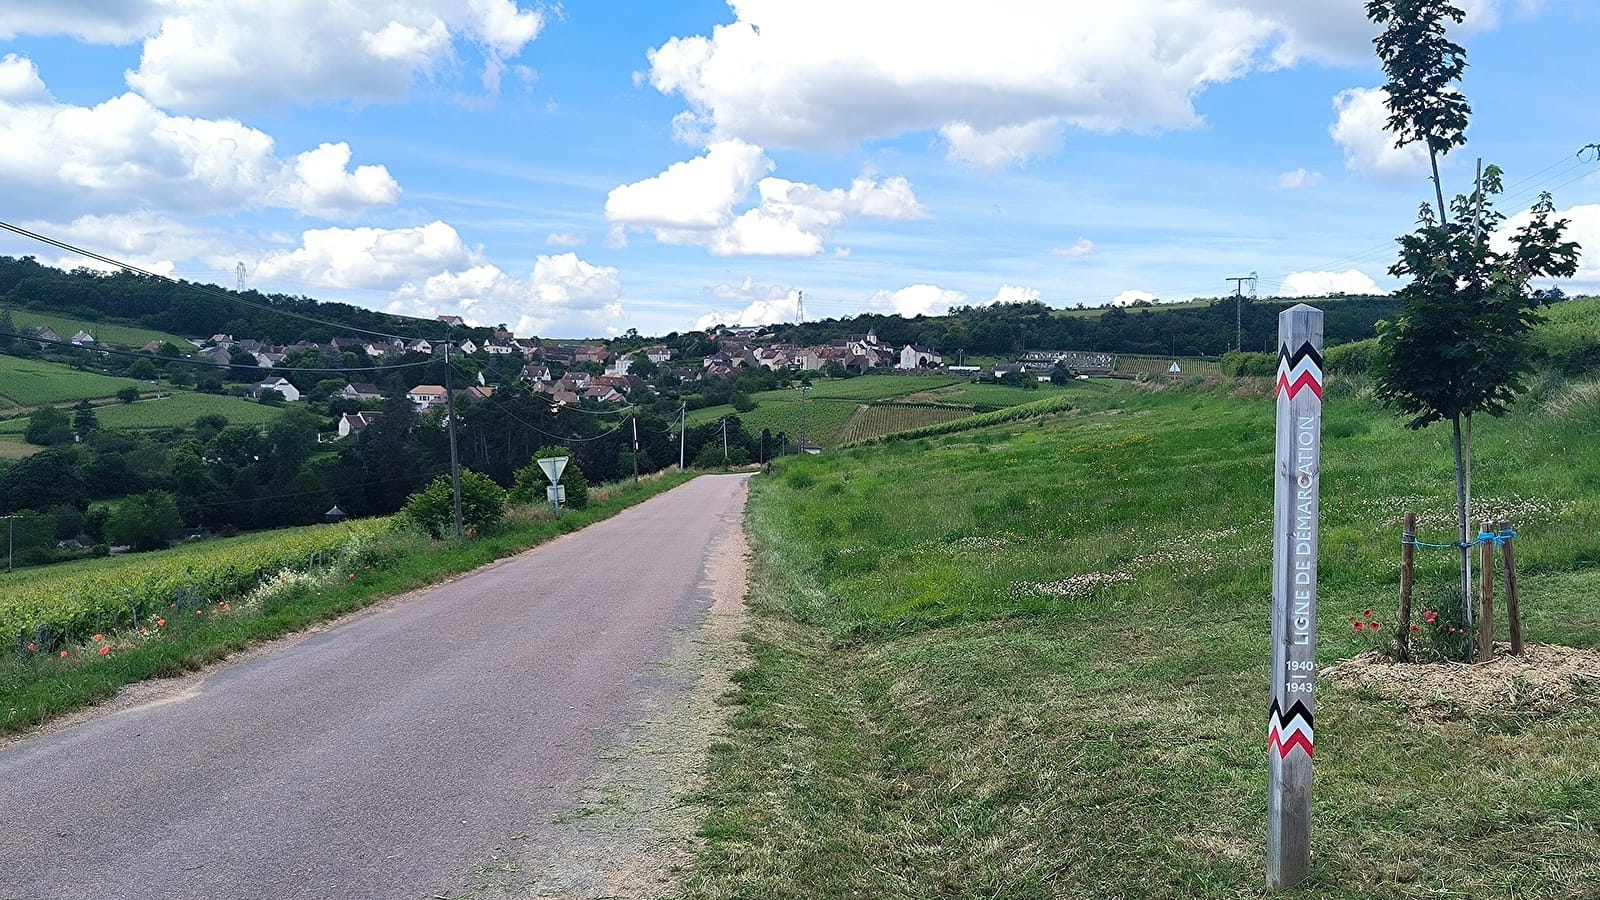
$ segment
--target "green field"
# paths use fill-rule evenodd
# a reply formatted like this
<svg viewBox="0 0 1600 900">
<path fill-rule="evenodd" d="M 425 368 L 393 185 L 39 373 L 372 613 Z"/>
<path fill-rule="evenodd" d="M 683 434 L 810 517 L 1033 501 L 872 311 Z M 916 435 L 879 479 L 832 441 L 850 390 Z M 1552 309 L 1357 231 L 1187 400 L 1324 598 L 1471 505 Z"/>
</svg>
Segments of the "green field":
<svg viewBox="0 0 1600 900">
<path fill-rule="evenodd" d="M 99 322 L 91 322 L 15 308 L 12 312 L 13 323 L 20 329 L 29 329 L 44 326 L 50 327 L 66 342 L 78 331 L 83 330 L 94 336 L 97 342 L 118 347 L 138 349 L 153 341 L 167 341 L 186 353 L 194 348 L 184 337 L 150 329 Z"/>
<path fill-rule="evenodd" d="M 965 379 L 935 375 L 864 375 L 855 378 L 839 379 L 819 379 L 813 382 L 809 397 L 813 399 L 839 399 L 868 401 L 893 399 L 917 392 L 959 383 Z M 758 401 L 769 399 L 798 399 L 798 391 L 792 387 L 785 390 L 759 393 L 751 396 Z"/>
<path fill-rule="evenodd" d="M 27 407 L 109 397 L 126 387 L 139 386 L 136 381 L 77 370 L 67 365 L 0 355 L 0 413 L 8 408 Z"/>
<path fill-rule="evenodd" d="M 933 438 L 865 446 L 815 458 L 790 458 L 752 484 L 748 524 L 757 549 L 752 577 L 752 667 L 740 674 L 731 735 L 715 750 L 700 854 L 688 897 L 933 897 L 1256 898 L 1264 891 L 1273 405 L 1269 397 L 1237 398 L 1234 386 L 1156 390 L 1112 381 L 1084 394 L 1070 413 Z M 1593 897 L 1600 871 L 1600 688 L 1554 708 L 1536 707 L 1513 684 L 1481 713 L 1446 703 L 1414 710 L 1374 690 L 1318 684 L 1313 869 L 1303 897 Z M 1393 616 L 1401 514 L 1419 513 L 1422 541 L 1449 541 L 1453 479 L 1446 427 L 1413 432 L 1370 400 L 1370 382 L 1330 382 L 1325 417 L 1319 659 L 1324 667 L 1367 646 L 1347 623 L 1368 608 Z M 1515 527 L 1529 640 L 1600 649 L 1600 460 L 1591 452 L 1600 403 L 1562 419 L 1544 411 L 1572 385 L 1527 398 L 1508 418 L 1478 421 L 1474 503 L 1480 515 L 1508 518 Z M 1448 611 L 1452 560 L 1442 552 L 1419 559 L 1419 604 Z"/>
<path fill-rule="evenodd" d="M 1123 375 L 1142 375 L 1161 378 L 1170 377 L 1170 366 L 1176 361 L 1182 372 L 1175 377 L 1186 378 L 1197 376 L 1212 377 L 1221 377 L 1221 365 L 1219 359 L 1195 357 L 1155 357 L 1131 355 L 1119 355 L 1117 359 L 1116 374 Z"/>
<path fill-rule="evenodd" d="M 876 404 L 860 407 L 842 428 L 836 439 L 839 444 L 875 438 L 901 431 L 965 418 L 971 415 L 971 410 L 945 406 L 902 404 Z"/>
<path fill-rule="evenodd" d="M 178 391 L 159 399 L 144 400 L 131 404 L 113 404 L 96 408 L 96 417 L 102 428 L 125 430 L 138 430 L 189 426 L 201 415 L 218 414 L 225 416 L 231 424 L 263 424 L 273 419 L 289 406 L 273 407 L 240 398 Z M 0 435 L 21 435 L 27 428 L 27 419 L 22 417 L 0 422 Z"/>
<path fill-rule="evenodd" d="M 1026 388 L 1000 384 L 960 382 L 946 387 L 916 392 L 899 398 L 905 402 L 940 403 L 989 409 L 998 409 L 1030 402 L 1063 392 L 1067 387 L 1035 382 L 1037 388 Z"/>
<path fill-rule="evenodd" d="M 802 411 L 798 396 L 781 401 L 769 400 L 758 405 L 756 409 L 746 413 L 738 413 L 730 406 L 710 407 L 688 413 L 687 420 L 690 426 L 716 421 L 724 416 L 738 415 L 747 433 L 758 434 L 765 428 L 775 434 L 783 432 L 791 442 L 800 440 Z M 806 439 L 823 447 L 831 447 L 839 442 L 839 434 L 861 404 L 851 401 L 813 399 L 806 402 Z"/>
</svg>

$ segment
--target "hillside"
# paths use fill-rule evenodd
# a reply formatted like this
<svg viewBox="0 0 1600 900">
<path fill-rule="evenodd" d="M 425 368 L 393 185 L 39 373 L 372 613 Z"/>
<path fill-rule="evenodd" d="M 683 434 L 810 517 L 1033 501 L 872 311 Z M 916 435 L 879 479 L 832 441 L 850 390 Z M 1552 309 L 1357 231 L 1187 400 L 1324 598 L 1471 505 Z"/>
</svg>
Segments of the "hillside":
<svg viewBox="0 0 1600 900">
<path fill-rule="evenodd" d="M 704 833 L 710 836 L 692 896 L 1023 896 L 1262 897 L 1273 407 L 1264 379 L 1197 390 L 1113 383 L 1077 398 L 1075 411 L 1035 421 L 781 461 L 776 477 L 754 483 L 749 522 L 756 543 L 753 668 L 741 675 L 734 734 L 716 756 Z M 1600 787 L 1591 762 L 1600 752 L 1600 684 L 1547 703 L 1532 673 L 1479 703 L 1410 705 L 1365 688 L 1318 684 L 1313 893 L 1316 897 L 1587 896 L 1600 880 Z M 1600 423 L 1593 383 L 1544 376 L 1507 419 L 1479 421 L 1475 505 L 1481 516 L 1507 518 L 1516 531 L 1529 640 L 1600 650 L 1600 536 L 1591 433 Z M 1453 488 L 1447 428 L 1412 432 L 1371 400 L 1371 384 L 1361 377 L 1331 380 L 1326 404 L 1318 658 L 1323 667 L 1364 651 L 1367 637 L 1349 626 L 1369 609 L 1392 620 L 1401 513 L 1418 512 L 1424 540 L 1447 541 Z M 1452 565 L 1448 553 L 1419 559 L 1419 603 L 1448 617 Z"/>
</svg>

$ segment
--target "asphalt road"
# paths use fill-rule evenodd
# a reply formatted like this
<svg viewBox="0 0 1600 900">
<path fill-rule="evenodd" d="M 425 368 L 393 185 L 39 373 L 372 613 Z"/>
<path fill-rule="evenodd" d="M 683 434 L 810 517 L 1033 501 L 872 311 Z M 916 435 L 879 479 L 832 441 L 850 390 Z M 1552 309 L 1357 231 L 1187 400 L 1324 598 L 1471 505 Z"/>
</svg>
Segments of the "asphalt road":
<svg viewBox="0 0 1600 900">
<path fill-rule="evenodd" d="M 495 847 L 537 838 L 554 818 L 572 810 L 601 750 L 646 706 L 658 707 L 682 686 L 656 671 L 676 640 L 700 624 L 711 601 L 704 579 L 707 551 L 742 515 L 744 476 L 704 477 L 592 527 L 261 658 L 217 671 L 188 695 L 106 716 L 0 750 L 0 898 L 424 898 L 459 892 Z"/>
</svg>

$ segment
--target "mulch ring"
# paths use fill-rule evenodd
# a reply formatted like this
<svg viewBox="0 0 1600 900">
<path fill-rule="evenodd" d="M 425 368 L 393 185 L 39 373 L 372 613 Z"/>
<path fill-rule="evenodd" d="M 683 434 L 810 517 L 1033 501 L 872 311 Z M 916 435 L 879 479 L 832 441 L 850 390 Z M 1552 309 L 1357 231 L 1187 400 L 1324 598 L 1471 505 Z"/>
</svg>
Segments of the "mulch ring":
<svg viewBox="0 0 1600 900">
<path fill-rule="evenodd" d="M 1600 650 L 1532 643 L 1526 644 L 1523 657 L 1511 656 L 1509 644 L 1495 643 L 1493 660 L 1479 664 L 1452 663 L 1398 664 L 1372 651 L 1327 667 L 1320 672 L 1333 686 L 1367 690 L 1410 711 L 1418 718 L 1431 721 L 1452 721 L 1487 716 L 1553 714 L 1574 706 L 1600 703 Z"/>
</svg>

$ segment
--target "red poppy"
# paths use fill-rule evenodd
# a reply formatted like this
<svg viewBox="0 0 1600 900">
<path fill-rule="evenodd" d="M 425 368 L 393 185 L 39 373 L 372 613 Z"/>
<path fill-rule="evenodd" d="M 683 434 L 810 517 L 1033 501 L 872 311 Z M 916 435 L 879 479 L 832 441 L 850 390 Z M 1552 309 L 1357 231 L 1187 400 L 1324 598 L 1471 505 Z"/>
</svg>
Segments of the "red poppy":
<svg viewBox="0 0 1600 900">
<path fill-rule="evenodd" d="M 31 642 L 27 646 L 28 651 L 33 652 L 36 648 L 35 643 Z"/>
<path fill-rule="evenodd" d="M 1381 621 L 1374 621 L 1368 624 L 1371 630 L 1376 631 L 1381 629 Z"/>
<path fill-rule="evenodd" d="M 1416 634 L 1420 633 L 1420 626 L 1412 625 L 1410 629 L 1412 634 Z"/>
<path fill-rule="evenodd" d="M 1353 623 L 1353 627 L 1355 631 L 1363 631 L 1365 626 L 1362 622 L 1358 621 Z"/>
<path fill-rule="evenodd" d="M 65 650 L 61 650 L 59 655 L 61 658 L 65 658 L 69 655 L 69 651 Z"/>
<path fill-rule="evenodd" d="M 159 618 L 156 621 L 156 625 L 159 627 L 164 627 L 166 623 L 165 619 Z"/>
<path fill-rule="evenodd" d="M 100 642 L 104 640 L 104 636 L 101 634 L 97 634 L 92 637 L 92 641 L 96 642 Z"/>
<path fill-rule="evenodd" d="M 99 653 L 103 656 L 109 654 L 111 651 L 111 647 L 108 645 L 104 645 L 100 648 Z"/>
<path fill-rule="evenodd" d="M 1363 614 L 1365 618 L 1371 619 L 1374 614 L 1371 608 L 1365 610 Z"/>
</svg>

